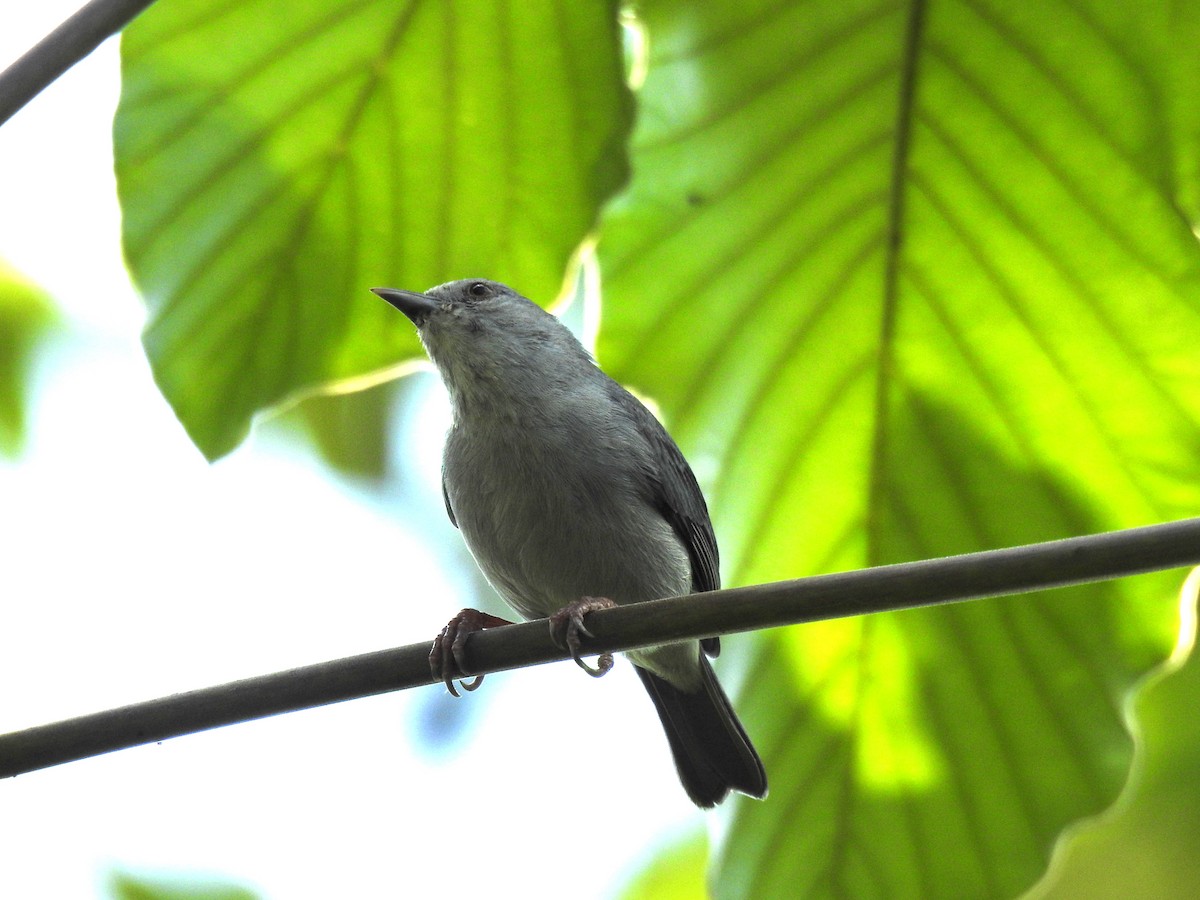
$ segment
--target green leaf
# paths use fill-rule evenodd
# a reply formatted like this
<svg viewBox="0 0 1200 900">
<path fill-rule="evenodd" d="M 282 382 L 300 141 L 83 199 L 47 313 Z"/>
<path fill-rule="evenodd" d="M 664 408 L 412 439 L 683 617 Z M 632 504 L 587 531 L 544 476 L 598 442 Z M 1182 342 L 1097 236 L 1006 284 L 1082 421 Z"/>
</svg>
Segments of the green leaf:
<svg viewBox="0 0 1200 900">
<path fill-rule="evenodd" d="M 634 182 L 605 216 L 599 251 L 606 299 L 599 351 L 605 369 L 655 398 L 706 485 L 731 580 L 748 583 L 1028 542 L 1193 515 L 1200 499 L 1200 247 L 1179 207 L 1200 172 L 1183 167 L 1199 132 L 1174 58 L 1169 4 L 1057 3 L 647 3 L 640 5 L 650 48 L 633 147 Z M 781 629 L 756 641 L 739 706 L 765 758 L 772 790 L 766 803 L 738 801 L 716 851 L 718 897 L 1011 897 L 1040 877 L 1061 829 L 1110 805 L 1125 781 L 1133 748 L 1121 706 L 1140 678 L 1170 653 L 1178 621 L 1171 575 L 1038 596 Z"/>
<path fill-rule="evenodd" d="M 568 259 L 592 227 L 601 202 L 619 187 L 627 172 L 623 144 L 631 115 L 613 3 L 422 3 L 253 0 L 237 4 L 162 0 L 137 20 L 122 36 L 123 88 L 114 133 L 126 255 L 151 311 L 144 340 L 156 380 L 197 446 L 211 459 L 230 451 L 246 433 L 253 413 L 318 384 L 375 370 L 419 353 L 411 327 L 366 290 L 381 284 L 420 289 L 441 281 L 480 274 L 511 281 L 533 296 L 551 298 L 559 291 Z"/>
<path fill-rule="evenodd" d="M 391 413 L 395 402 L 397 382 L 391 381 L 348 393 L 319 393 L 306 397 L 281 417 L 287 423 L 297 426 L 307 434 L 323 460 L 334 469 L 345 474 L 378 482 L 387 475 L 389 455 L 395 427 Z"/>
<path fill-rule="evenodd" d="M 621 900 L 704 900 L 708 896 L 704 876 L 707 853 L 707 839 L 702 831 L 694 831 L 677 838 L 620 893 Z"/>
<path fill-rule="evenodd" d="M 149 878 L 122 872 L 115 872 L 109 878 L 109 892 L 113 900 L 256 900 L 258 894 L 244 887 L 203 878 L 179 876 Z"/>
<path fill-rule="evenodd" d="M 1194 653 L 1179 670 L 1144 689 L 1137 698 L 1136 713 L 1142 728 L 1135 774 L 1114 814 L 1080 829 L 1062 849 L 1051 876 L 1033 896 L 1047 900 L 1121 900 L 1132 897 L 1185 897 L 1194 895 L 1200 882 L 1200 860 L 1195 851 L 1200 844 L 1200 720 L 1200 656 Z M 1187 601 L 1195 624 L 1195 590 L 1200 587 L 1200 569 L 1190 576 L 1191 594 Z"/>
<path fill-rule="evenodd" d="M 47 295 L 0 261 L 0 455 L 16 456 L 24 446 L 29 371 L 37 345 L 43 339 L 54 319 L 54 312 Z"/>
</svg>

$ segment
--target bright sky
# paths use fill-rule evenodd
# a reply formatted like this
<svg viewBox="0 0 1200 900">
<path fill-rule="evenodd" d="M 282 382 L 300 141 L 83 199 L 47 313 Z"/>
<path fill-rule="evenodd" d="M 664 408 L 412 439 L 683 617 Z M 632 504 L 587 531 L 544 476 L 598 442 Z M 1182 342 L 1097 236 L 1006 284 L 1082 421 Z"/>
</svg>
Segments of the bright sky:
<svg viewBox="0 0 1200 900">
<path fill-rule="evenodd" d="M 204 463 L 156 390 L 138 342 L 143 313 L 122 266 L 109 128 L 119 89 L 117 43 L 111 40 L 0 129 L 0 256 L 52 293 L 67 323 L 39 368 L 28 450 L 18 462 L 0 462 L 0 732 L 232 679 L 430 638 L 465 600 L 461 582 L 437 567 L 445 552 L 421 537 L 447 533 L 437 486 L 437 445 L 446 417 L 440 394 L 423 407 L 419 481 L 427 516 L 407 526 L 395 505 L 324 476 L 301 452 L 260 436 L 214 467 Z M 700 821 L 677 783 L 654 713 L 627 665 L 598 682 L 566 664 L 492 677 L 479 693 L 455 702 L 430 688 L 260 721 L 0 781 L 0 897 L 105 897 L 105 878 L 113 866 L 144 873 L 210 874 L 243 883 L 272 898 L 492 895 L 506 885 L 526 897 L 608 898 L 659 840 L 681 825 Z M 73 11 L 78 3 L 9 4 L 0 33 L 1 68 Z M 449 714 L 464 737 L 439 744 L 421 738 Z"/>
</svg>

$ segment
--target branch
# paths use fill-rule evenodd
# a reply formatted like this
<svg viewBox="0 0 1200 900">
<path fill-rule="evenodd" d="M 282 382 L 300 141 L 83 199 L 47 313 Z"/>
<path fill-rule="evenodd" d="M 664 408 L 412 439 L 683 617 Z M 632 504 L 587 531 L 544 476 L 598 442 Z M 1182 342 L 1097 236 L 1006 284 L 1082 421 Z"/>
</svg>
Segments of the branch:
<svg viewBox="0 0 1200 900">
<path fill-rule="evenodd" d="M 0 126 L 68 69 L 88 55 L 103 41 L 120 30 L 151 4 L 154 0 L 91 0 L 46 37 L 0 74 Z"/>
<path fill-rule="evenodd" d="M 587 643 L 590 652 L 627 650 L 657 643 L 1040 590 L 1200 564 L 1200 520 L 1196 519 L 1006 549 L 726 590 L 617 607 L 590 613 L 586 624 L 596 637 Z M 432 683 L 428 662 L 429 641 L 184 693 L 0 736 L 0 778 L 129 747 L 253 719 Z M 488 673 L 566 659 L 568 655 L 552 643 L 544 620 L 476 632 L 468 641 L 473 673 Z"/>
</svg>

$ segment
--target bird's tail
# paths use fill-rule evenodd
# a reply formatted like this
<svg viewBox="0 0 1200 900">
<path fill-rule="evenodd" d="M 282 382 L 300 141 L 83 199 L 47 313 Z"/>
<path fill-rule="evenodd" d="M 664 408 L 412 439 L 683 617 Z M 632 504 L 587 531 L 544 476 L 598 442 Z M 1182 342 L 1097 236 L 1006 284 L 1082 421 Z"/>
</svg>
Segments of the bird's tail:
<svg viewBox="0 0 1200 900">
<path fill-rule="evenodd" d="M 682 785 L 690 798 L 698 807 L 709 808 L 722 801 L 731 789 L 758 798 L 765 797 L 768 787 L 764 767 L 707 659 L 701 653 L 702 687 L 694 693 L 685 692 L 640 667 L 634 666 L 653 701 L 667 736 Z"/>
</svg>

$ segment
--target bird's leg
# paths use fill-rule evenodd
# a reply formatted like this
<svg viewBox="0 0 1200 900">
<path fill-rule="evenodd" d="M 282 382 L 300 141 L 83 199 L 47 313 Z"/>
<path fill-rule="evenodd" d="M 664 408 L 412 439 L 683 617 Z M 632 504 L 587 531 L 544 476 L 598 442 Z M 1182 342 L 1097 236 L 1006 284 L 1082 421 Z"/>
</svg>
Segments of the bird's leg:
<svg viewBox="0 0 1200 900">
<path fill-rule="evenodd" d="M 550 634 L 554 642 L 571 653 L 572 658 L 585 671 L 594 677 L 602 677 L 613 667 L 613 655 L 607 652 L 599 654 L 595 668 L 591 666 L 581 658 L 582 644 L 582 637 L 594 637 L 584 623 L 584 618 L 589 612 L 613 607 L 617 605 L 612 599 L 601 597 L 585 597 L 573 602 L 549 617 Z"/>
<path fill-rule="evenodd" d="M 460 696 L 454 684 L 456 678 L 460 679 L 463 690 L 472 691 L 479 687 L 484 677 L 481 673 L 469 681 L 462 677 L 468 668 L 466 661 L 466 640 L 471 633 L 488 628 L 512 624 L 508 620 L 470 608 L 464 608 L 444 627 L 433 643 L 429 656 L 431 672 L 434 679 L 443 681 L 451 694 L 456 697 Z"/>
</svg>

